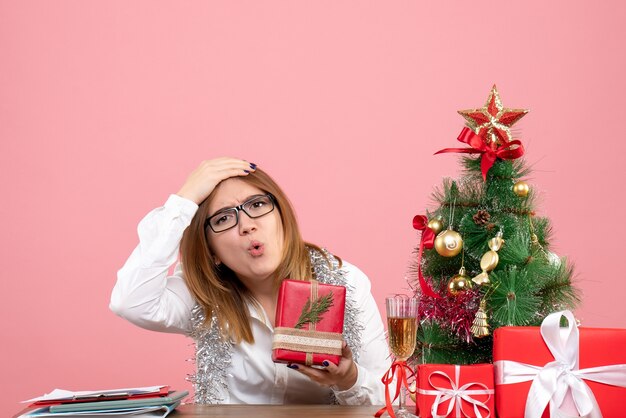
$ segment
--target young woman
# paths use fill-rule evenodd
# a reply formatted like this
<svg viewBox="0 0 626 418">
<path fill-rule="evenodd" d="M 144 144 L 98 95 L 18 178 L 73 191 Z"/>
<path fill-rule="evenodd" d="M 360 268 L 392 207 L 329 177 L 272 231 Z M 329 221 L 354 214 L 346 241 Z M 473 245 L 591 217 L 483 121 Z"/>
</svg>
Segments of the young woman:
<svg viewBox="0 0 626 418">
<path fill-rule="evenodd" d="M 195 400 L 199 403 L 242 403 L 265 404 L 302 403 L 384 404 L 384 389 L 381 378 L 390 365 L 382 321 L 371 293 L 369 280 L 360 270 L 301 238 L 293 209 L 284 193 L 271 178 L 254 164 L 231 158 L 220 158 L 204 162 L 192 172 L 177 194 L 170 196 L 163 207 L 153 210 L 138 224 L 139 244 L 120 271 L 112 294 L 110 308 L 118 315 L 143 328 L 188 335 L 196 341 L 196 373 L 191 377 L 195 387 Z M 347 286 L 343 353 L 338 365 L 326 361 L 321 369 L 302 365 L 273 363 L 270 355 L 279 284 L 285 278 L 308 280 L 313 277 L 323 283 Z M 180 262 L 169 277 L 168 270 L 178 259 L 180 250 Z"/>
</svg>

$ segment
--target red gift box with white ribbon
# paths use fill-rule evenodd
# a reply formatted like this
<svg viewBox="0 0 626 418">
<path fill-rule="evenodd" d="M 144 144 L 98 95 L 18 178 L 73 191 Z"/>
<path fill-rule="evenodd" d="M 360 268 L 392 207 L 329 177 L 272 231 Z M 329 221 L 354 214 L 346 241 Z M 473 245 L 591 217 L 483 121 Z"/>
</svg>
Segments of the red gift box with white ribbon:
<svg viewBox="0 0 626 418">
<path fill-rule="evenodd" d="M 324 284 L 315 280 L 307 281 L 284 279 L 279 290 L 274 333 L 272 343 L 272 358 L 274 362 L 291 363 L 296 363 L 308 365 L 320 365 L 326 360 L 338 365 L 342 352 L 346 289 L 342 286 Z"/>
<path fill-rule="evenodd" d="M 463 365 L 435 364 L 420 364 L 417 369 L 417 407 L 421 418 L 439 417 L 468 418 L 482 418 L 495 417 L 494 402 L 494 381 L 493 366 L 489 364 Z"/>
<path fill-rule="evenodd" d="M 571 312 L 563 311 L 548 315 L 540 327 L 501 327 L 494 331 L 494 357 L 496 392 L 496 407 L 499 418 L 531 418 L 565 416 L 573 417 L 582 416 L 594 418 L 616 418 L 625 416 L 623 404 L 626 398 L 626 329 L 578 328 Z M 560 327 L 562 315 L 567 318 L 568 327 Z"/>
</svg>

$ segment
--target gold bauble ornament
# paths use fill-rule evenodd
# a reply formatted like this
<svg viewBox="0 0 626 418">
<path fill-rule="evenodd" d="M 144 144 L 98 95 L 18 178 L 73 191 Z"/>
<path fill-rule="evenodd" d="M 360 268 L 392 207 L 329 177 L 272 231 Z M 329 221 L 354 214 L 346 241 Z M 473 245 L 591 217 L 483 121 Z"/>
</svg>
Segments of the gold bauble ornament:
<svg viewBox="0 0 626 418">
<path fill-rule="evenodd" d="M 458 274 L 453 276 L 448 283 L 448 291 L 451 295 L 456 296 L 460 293 L 472 288 L 471 279 L 465 274 L 465 268 L 461 267 Z"/>
<path fill-rule="evenodd" d="M 525 197 L 528 195 L 529 191 L 529 186 L 526 182 L 522 181 L 519 181 L 513 185 L 513 192 L 519 197 Z"/>
<path fill-rule="evenodd" d="M 439 255 L 446 257 L 453 257 L 459 254 L 463 247 L 463 241 L 461 235 L 450 227 L 448 229 L 438 234 L 435 240 L 434 245 L 435 249 Z"/>
<path fill-rule="evenodd" d="M 430 220 L 429 219 L 427 226 L 435 233 L 433 234 L 438 234 L 443 228 L 443 224 L 440 218 L 435 218 Z"/>
<path fill-rule="evenodd" d="M 416 382 L 414 381 L 410 384 L 409 389 L 409 393 L 410 399 L 414 402 L 416 402 Z"/>
</svg>

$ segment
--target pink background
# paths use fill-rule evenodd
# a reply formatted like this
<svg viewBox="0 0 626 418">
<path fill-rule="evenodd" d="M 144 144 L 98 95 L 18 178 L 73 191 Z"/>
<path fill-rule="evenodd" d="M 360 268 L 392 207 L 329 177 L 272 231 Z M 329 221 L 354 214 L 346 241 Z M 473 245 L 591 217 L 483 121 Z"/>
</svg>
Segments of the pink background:
<svg viewBox="0 0 626 418">
<path fill-rule="evenodd" d="M 532 112 L 517 125 L 534 171 L 529 183 L 544 196 L 539 211 L 554 223 L 554 251 L 573 259 L 585 301 L 576 314 L 585 326 L 626 327 L 626 305 L 623 301 L 625 226 L 621 218 L 624 202 L 623 134 L 625 81 L 624 47 L 626 8 L 623 2 L 543 1 L 510 2 L 238 1 L 73 1 L 0 1 L 0 185 L 3 198 L 0 213 L 3 300 L 0 309 L 3 324 L 1 366 L 3 387 L 0 416 L 19 410 L 17 402 L 60 387 L 74 390 L 161 384 L 186 389 L 185 374 L 192 371 L 190 339 L 140 330 L 113 315 L 107 307 L 117 271 L 136 244 L 136 224 L 146 212 L 165 201 L 202 159 L 225 155 L 247 158 L 269 171 L 293 198 L 306 239 L 325 246 L 363 269 L 372 280 L 374 294 L 380 305 L 386 294 L 407 290 L 404 276 L 418 238 L 411 226 L 412 217 L 429 207 L 432 188 L 458 172 L 457 157 L 431 155 L 438 149 L 457 145 L 455 139 L 464 122 L 455 110 L 482 106 L 493 83 L 497 83 L 505 106 L 530 108 Z"/>
</svg>

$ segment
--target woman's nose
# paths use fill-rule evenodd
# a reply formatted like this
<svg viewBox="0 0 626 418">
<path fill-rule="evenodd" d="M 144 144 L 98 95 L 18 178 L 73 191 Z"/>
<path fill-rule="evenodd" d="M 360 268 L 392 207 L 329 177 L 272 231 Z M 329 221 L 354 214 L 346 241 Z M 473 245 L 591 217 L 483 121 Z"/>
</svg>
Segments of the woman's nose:
<svg viewBox="0 0 626 418">
<path fill-rule="evenodd" d="M 255 220 L 249 217 L 244 211 L 240 211 L 238 215 L 239 215 L 239 226 L 240 234 L 243 235 L 247 234 L 257 229 L 256 228 Z"/>
</svg>

